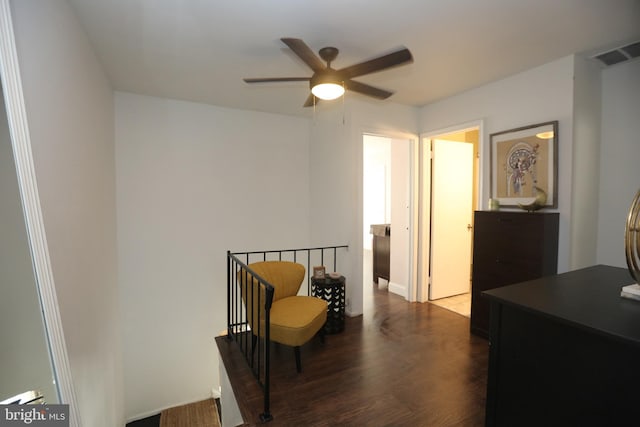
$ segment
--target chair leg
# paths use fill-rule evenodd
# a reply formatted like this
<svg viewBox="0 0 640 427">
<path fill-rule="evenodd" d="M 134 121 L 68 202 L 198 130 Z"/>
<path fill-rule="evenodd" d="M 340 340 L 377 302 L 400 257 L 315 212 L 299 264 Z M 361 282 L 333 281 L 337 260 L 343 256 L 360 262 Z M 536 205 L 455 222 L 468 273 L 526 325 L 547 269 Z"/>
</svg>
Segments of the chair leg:
<svg viewBox="0 0 640 427">
<path fill-rule="evenodd" d="M 294 349 L 296 365 L 297 372 L 300 373 L 301 373 L 301 365 L 300 348 L 299 346 L 295 346 Z"/>
</svg>

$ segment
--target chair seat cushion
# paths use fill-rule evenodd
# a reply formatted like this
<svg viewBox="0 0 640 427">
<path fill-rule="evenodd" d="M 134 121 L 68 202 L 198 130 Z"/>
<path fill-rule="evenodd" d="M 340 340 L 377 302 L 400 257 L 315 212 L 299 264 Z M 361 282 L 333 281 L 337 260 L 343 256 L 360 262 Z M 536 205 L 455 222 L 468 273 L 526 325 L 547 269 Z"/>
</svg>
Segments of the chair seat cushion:
<svg viewBox="0 0 640 427">
<path fill-rule="evenodd" d="M 327 315 L 327 302 L 319 298 L 308 296 L 291 296 L 273 302 L 270 314 L 270 337 L 272 341 L 291 346 L 299 346 L 305 343 L 313 337 L 323 326 L 326 321 Z"/>
</svg>

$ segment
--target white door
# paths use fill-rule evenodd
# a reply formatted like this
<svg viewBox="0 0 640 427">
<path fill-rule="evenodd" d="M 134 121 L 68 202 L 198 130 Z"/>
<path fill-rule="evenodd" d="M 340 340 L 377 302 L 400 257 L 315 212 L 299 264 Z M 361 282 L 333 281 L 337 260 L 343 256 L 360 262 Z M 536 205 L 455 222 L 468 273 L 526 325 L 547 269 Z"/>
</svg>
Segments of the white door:
<svg viewBox="0 0 640 427">
<path fill-rule="evenodd" d="M 471 251 L 472 231 L 471 226 L 472 218 L 473 158 L 473 144 L 462 142 L 439 140 L 432 140 L 433 162 L 432 166 L 431 247 L 431 284 L 429 288 L 429 299 L 433 300 L 469 292 L 470 286 Z"/>
</svg>

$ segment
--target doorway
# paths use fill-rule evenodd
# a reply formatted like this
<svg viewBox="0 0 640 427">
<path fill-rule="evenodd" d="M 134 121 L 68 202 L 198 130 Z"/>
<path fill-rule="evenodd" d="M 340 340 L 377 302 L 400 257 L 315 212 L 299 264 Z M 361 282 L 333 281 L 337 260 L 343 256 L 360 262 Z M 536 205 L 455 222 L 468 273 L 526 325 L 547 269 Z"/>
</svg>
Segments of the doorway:
<svg viewBox="0 0 640 427">
<path fill-rule="evenodd" d="M 363 134 L 363 197 L 362 201 L 363 275 L 363 284 L 366 288 L 375 286 L 408 299 L 416 276 L 411 269 L 414 264 L 413 221 L 415 216 L 412 211 L 415 170 L 413 163 L 416 157 L 412 152 L 415 148 L 414 140 L 367 134 Z M 367 298 L 363 298 L 363 309 L 367 310 Z M 376 236 L 372 235 L 372 230 L 376 230 Z M 370 294 L 366 289 L 364 295 Z"/>
<path fill-rule="evenodd" d="M 390 237 L 385 236 L 384 230 L 391 222 L 391 138 L 364 134 L 363 139 L 363 208 L 362 212 L 363 220 L 362 236 L 363 240 L 363 273 L 364 295 L 368 295 L 369 287 L 377 286 L 381 288 L 388 289 L 390 261 L 390 253 L 387 257 L 387 251 L 380 251 L 380 246 L 383 241 L 386 249 L 390 247 Z M 366 312 L 370 307 L 371 298 L 363 297 L 363 308 Z M 374 257 L 373 253 L 374 239 L 377 239 L 376 244 L 376 274 L 374 274 Z M 382 235 L 375 237 L 371 231 L 377 228 L 383 229 Z M 380 270 L 387 272 L 381 274 Z"/>
<path fill-rule="evenodd" d="M 423 136 L 422 141 L 422 153 L 420 232 L 419 242 L 420 248 L 420 301 L 428 301 L 468 317 L 470 316 L 470 304 L 473 224 L 473 212 L 478 206 L 479 183 L 480 123 L 476 125 L 450 129 Z"/>
</svg>

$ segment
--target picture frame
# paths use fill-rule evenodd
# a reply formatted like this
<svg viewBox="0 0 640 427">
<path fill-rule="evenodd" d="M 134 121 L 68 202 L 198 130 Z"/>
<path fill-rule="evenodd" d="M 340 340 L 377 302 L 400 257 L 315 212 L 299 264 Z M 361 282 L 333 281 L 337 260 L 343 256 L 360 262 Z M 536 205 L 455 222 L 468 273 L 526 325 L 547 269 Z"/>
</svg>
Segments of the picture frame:
<svg viewBox="0 0 640 427">
<path fill-rule="evenodd" d="M 557 180 L 558 170 L 558 121 L 550 121 L 490 134 L 490 196 L 492 200 L 497 200 L 501 207 L 514 208 L 521 204 L 527 204 L 544 196 L 539 190 L 547 194 L 544 208 L 558 208 L 558 184 Z"/>
<path fill-rule="evenodd" d="M 326 274 L 325 267 L 323 266 L 314 266 L 313 269 L 313 277 L 316 279 L 324 279 Z"/>
</svg>

